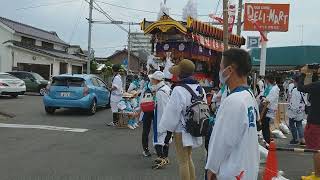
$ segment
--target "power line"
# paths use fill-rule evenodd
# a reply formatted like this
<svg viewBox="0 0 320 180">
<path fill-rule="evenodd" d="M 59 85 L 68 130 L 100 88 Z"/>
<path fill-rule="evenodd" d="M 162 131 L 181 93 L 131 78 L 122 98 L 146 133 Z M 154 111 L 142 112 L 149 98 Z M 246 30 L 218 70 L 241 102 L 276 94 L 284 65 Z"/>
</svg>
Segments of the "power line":
<svg viewBox="0 0 320 180">
<path fill-rule="evenodd" d="M 123 6 L 110 3 L 102 1 L 98 1 L 96 2 L 100 2 L 100 3 L 115 7 L 116 7 L 129 10 L 142 12 L 154 14 L 158 14 L 158 12 L 152 11 L 141 9 L 132 8 Z M 183 16 L 180 14 L 170 13 L 170 15 L 179 16 Z M 209 16 L 207 15 L 197 15 L 200 16 Z"/>
<path fill-rule="evenodd" d="M 58 5 L 70 3 L 77 1 L 78 0 L 71 0 L 69 1 L 62 1 L 53 3 L 38 5 L 36 5 L 25 7 L 15 9 L 18 11 L 19 10 L 24 10 L 36 8 L 49 6 Z"/>
<path fill-rule="evenodd" d="M 125 9 L 130 10 L 142 12 L 156 14 L 158 14 L 158 12 L 157 12 L 146 10 L 139 9 L 131 8 L 119 5 L 109 3 L 101 1 L 96 1 L 102 3 L 102 4 L 106 4 L 112 6 Z"/>
<path fill-rule="evenodd" d="M 85 1 L 81 1 L 81 6 L 80 6 L 78 14 L 79 14 L 78 19 L 77 17 L 76 22 L 73 28 L 73 30 L 70 38 L 69 43 L 70 44 L 72 40 L 77 29 L 80 22 L 81 17 L 82 19 L 82 14 L 81 13 L 85 6 L 83 6 L 83 2 Z"/>
<path fill-rule="evenodd" d="M 218 0 L 218 1 L 214 14 L 215 17 L 217 14 L 217 13 L 221 0 Z"/>
<path fill-rule="evenodd" d="M 101 8 L 101 6 L 94 1 L 94 3 L 97 7 L 98 6 L 99 9 L 97 9 L 94 5 L 93 7 L 94 9 L 103 14 L 112 22 L 113 21 L 115 21 L 112 17 Z M 118 24 L 114 24 L 116 25 L 121 29 L 129 34 L 129 31 L 122 26 Z M 135 39 L 140 43 L 141 43 L 137 37 L 132 37 Z M 84 1 L 88 2 L 87 0 Z"/>
<path fill-rule="evenodd" d="M 127 45 L 118 45 L 120 46 L 115 46 L 103 47 L 93 48 L 96 49 L 110 49 L 122 47 L 125 47 Z"/>
<path fill-rule="evenodd" d="M 93 6 L 95 5 L 91 6 L 94 7 L 92 8 L 99 12 L 103 14 L 106 18 L 112 22 L 115 21 L 108 13 L 103 10 L 99 4 L 94 1 L 93 0 L 94 4 L 98 7 Z M 122 26 L 118 24 L 114 24 L 116 25 L 122 30 L 129 34 L 130 32 Z M 133 36 L 133 38 L 137 40 L 139 44 L 140 43 L 141 43 L 139 39 L 137 37 Z M 88 3 L 89 3 L 88 0 L 84 0 Z M 130 41 L 129 39 L 128 37 L 128 41 Z"/>
<path fill-rule="evenodd" d="M 94 5 L 93 8 L 101 13 L 111 21 L 114 21 L 114 19 L 106 12 L 101 8 L 101 6 L 94 1 L 94 4 L 98 7 L 97 9 Z M 128 30 L 121 26 L 122 25 L 117 24 L 115 25 L 119 27 L 119 28 L 127 33 L 129 33 Z"/>
</svg>

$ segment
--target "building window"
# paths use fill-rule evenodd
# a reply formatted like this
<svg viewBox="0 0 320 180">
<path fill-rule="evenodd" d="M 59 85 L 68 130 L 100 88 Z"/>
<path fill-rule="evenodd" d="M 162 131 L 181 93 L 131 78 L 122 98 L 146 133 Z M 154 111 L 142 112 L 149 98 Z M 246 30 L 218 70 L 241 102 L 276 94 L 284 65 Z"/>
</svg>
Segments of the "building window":
<svg viewBox="0 0 320 180">
<path fill-rule="evenodd" d="M 60 74 L 66 74 L 68 69 L 68 63 L 66 63 L 60 62 Z"/>
<path fill-rule="evenodd" d="M 23 44 L 28 45 L 33 45 L 34 46 L 36 42 L 36 40 L 31 38 L 25 37 L 22 36 L 21 41 Z"/>
<path fill-rule="evenodd" d="M 45 49 L 53 49 L 54 48 L 54 44 L 52 43 L 50 43 L 42 41 L 42 47 Z"/>
</svg>

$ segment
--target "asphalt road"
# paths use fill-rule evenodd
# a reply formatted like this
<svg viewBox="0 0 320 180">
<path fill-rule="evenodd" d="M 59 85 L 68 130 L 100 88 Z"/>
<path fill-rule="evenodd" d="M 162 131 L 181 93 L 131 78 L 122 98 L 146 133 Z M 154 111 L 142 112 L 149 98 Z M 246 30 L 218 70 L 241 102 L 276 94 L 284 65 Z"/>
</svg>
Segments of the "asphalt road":
<svg viewBox="0 0 320 180">
<path fill-rule="evenodd" d="M 146 158 L 142 156 L 141 140 L 141 128 L 136 130 L 122 129 L 118 129 L 106 126 L 105 123 L 111 121 L 111 114 L 110 110 L 100 109 L 95 116 L 88 116 L 83 112 L 75 110 L 58 110 L 55 115 L 47 115 L 43 109 L 42 98 L 38 96 L 22 96 L 17 99 L 5 97 L 0 97 L 0 111 L 16 115 L 12 118 L 5 118 L 0 116 L 0 123 L 39 125 L 45 125 L 75 128 L 83 128 L 89 131 L 81 133 L 49 130 L 33 129 L 0 128 L 0 180 L 51 180 L 55 179 L 64 180 L 78 179 L 83 180 L 91 179 L 96 180 L 148 180 L 152 179 L 157 180 L 178 180 L 177 165 L 175 158 L 174 148 L 172 147 L 170 153 L 171 164 L 166 169 L 158 170 L 152 170 L 151 166 L 153 158 Z M 285 172 L 285 177 L 293 180 L 297 180 L 302 175 L 308 174 L 311 170 L 312 166 L 310 154 L 301 154 L 278 152 L 279 168 Z M 197 175 L 197 179 L 203 179 L 203 169 L 205 161 L 205 152 L 203 148 L 198 148 L 193 153 L 193 157 L 195 164 Z M 288 140 L 277 143 L 284 146 Z"/>
</svg>

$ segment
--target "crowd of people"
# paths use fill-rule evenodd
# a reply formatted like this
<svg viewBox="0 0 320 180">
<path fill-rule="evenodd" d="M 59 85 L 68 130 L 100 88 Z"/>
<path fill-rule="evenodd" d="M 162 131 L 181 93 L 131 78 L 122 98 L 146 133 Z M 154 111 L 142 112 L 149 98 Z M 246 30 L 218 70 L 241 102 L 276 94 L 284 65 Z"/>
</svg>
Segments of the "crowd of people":
<svg viewBox="0 0 320 180">
<path fill-rule="evenodd" d="M 250 55 L 244 49 L 232 48 L 222 53 L 219 76 L 220 84 L 219 88 L 214 88 L 209 92 L 211 96 L 210 100 L 198 81 L 193 78 L 195 66 L 192 61 L 185 59 L 174 65 L 168 57 L 163 67 L 154 67 L 150 63 L 148 69 L 148 75 L 135 76 L 126 93 L 124 93 L 122 79 L 117 65 L 113 66 L 114 76 L 111 91 L 111 107 L 113 114 L 113 121 L 107 124 L 111 126 L 116 126 L 118 121 L 117 113 L 121 112 L 129 115 L 128 128 L 133 129 L 139 127 L 139 122 L 142 122 L 142 142 L 143 154 L 146 158 L 151 156 L 149 145 L 149 135 L 152 127 L 153 133 L 153 144 L 157 157 L 151 167 L 155 169 L 165 168 L 170 162 L 168 157 L 170 144 L 173 140 L 176 151 L 176 156 L 179 168 L 179 175 L 181 180 L 196 180 L 196 175 L 192 157 L 192 150 L 202 146 L 204 136 L 207 160 L 204 168 L 206 172 L 206 180 L 224 180 L 235 179 L 254 180 L 258 179 L 260 160 L 259 146 L 269 147 L 270 142 L 273 141 L 270 127 L 275 121 L 279 103 L 280 89 L 273 75 L 258 78 L 255 89 L 251 88 L 248 81 L 252 68 Z M 305 146 L 309 149 L 320 150 L 320 83 L 316 78 L 312 84 L 304 84 L 305 72 L 294 74 L 283 86 L 286 92 L 285 99 L 288 103 L 289 126 L 292 136 L 291 145 L 298 145 Z M 314 165 L 315 171 L 311 176 L 301 177 L 305 180 L 315 180 L 320 179 L 320 153 L 314 153 Z M 306 118 L 305 112 L 307 112 L 307 127 L 303 129 L 302 121 Z M 263 142 L 259 144 L 258 132 L 262 130 Z M 173 77 L 178 80 L 173 82 Z"/>
</svg>

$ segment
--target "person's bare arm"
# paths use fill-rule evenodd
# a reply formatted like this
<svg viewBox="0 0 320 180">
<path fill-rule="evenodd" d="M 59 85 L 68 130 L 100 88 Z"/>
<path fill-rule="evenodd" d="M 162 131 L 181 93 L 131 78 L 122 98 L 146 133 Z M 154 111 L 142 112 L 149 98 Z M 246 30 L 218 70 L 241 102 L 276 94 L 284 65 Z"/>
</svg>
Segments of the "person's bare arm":
<svg viewBox="0 0 320 180">
<path fill-rule="evenodd" d="M 207 179 L 210 180 L 217 180 L 216 174 L 209 170 L 208 169 L 207 175 Z"/>
</svg>

